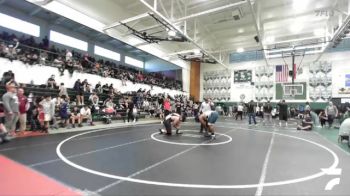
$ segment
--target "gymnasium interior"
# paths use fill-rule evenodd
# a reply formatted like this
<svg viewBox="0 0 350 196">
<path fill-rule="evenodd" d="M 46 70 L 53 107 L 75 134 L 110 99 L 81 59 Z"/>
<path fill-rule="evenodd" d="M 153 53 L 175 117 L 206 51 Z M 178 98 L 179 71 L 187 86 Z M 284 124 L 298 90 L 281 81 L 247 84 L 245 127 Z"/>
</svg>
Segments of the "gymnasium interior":
<svg viewBox="0 0 350 196">
<path fill-rule="evenodd" d="M 350 171 L 350 0 L 0 0 L 0 196 L 108 196 L 230 196 L 234 195 L 275 196 L 349 195 Z"/>
</svg>

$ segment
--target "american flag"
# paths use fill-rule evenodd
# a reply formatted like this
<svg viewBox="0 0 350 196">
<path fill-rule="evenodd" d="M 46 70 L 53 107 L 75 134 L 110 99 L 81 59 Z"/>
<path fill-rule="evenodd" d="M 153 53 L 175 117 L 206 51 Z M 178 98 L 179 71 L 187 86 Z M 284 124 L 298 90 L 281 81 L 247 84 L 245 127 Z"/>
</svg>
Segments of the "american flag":
<svg viewBox="0 0 350 196">
<path fill-rule="evenodd" d="M 276 82 L 288 82 L 288 80 L 289 70 L 287 65 L 277 65 L 276 68 Z"/>
</svg>

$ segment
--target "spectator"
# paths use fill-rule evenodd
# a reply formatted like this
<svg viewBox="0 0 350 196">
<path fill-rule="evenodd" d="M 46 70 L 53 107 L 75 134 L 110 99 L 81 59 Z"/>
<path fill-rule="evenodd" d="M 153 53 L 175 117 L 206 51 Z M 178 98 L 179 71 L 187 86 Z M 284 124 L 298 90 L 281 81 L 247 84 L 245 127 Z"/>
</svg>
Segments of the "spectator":
<svg viewBox="0 0 350 196">
<path fill-rule="evenodd" d="M 99 98 L 98 96 L 95 92 L 91 94 L 89 98 L 90 103 L 92 107 L 91 110 L 92 113 L 95 113 L 99 111 Z"/>
<path fill-rule="evenodd" d="M 26 130 L 27 116 L 27 111 L 29 108 L 29 104 L 27 98 L 24 94 L 24 90 L 23 88 L 19 88 L 17 93 L 19 104 L 19 121 L 20 125 L 19 128 L 19 132 L 22 133 Z"/>
<path fill-rule="evenodd" d="M 306 102 L 304 110 L 306 111 L 304 112 L 308 111 L 311 111 L 311 107 L 309 102 Z"/>
<path fill-rule="evenodd" d="M 328 106 L 326 107 L 325 111 L 325 115 L 326 115 L 329 126 L 329 128 L 331 128 L 333 124 L 334 120 L 338 115 L 338 110 L 336 106 L 332 104 L 334 103 L 330 101 Z"/>
<path fill-rule="evenodd" d="M 95 91 L 97 94 L 101 94 L 103 92 L 102 89 L 101 82 L 98 82 L 95 86 Z"/>
<path fill-rule="evenodd" d="M 58 94 L 60 98 L 65 99 L 67 97 L 68 97 L 67 89 L 64 85 L 64 83 L 61 83 L 59 87 L 59 94 Z"/>
<path fill-rule="evenodd" d="M 92 114 L 90 108 L 89 109 L 88 105 L 86 105 L 80 109 L 81 122 L 86 119 L 91 126 L 95 126 L 94 125 L 92 117 Z"/>
<path fill-rule="evenodd" d="M 78 127 L 82 127 L 81 119 L 81 115 L 79 110 L 78 107 L 75 106 L 72 111 L 70 117 L 72 124 L 72 128 L 73 128 L 77 127 L 75 125 L 76 122 L 78 122 Z"/>
<path fill-rule="evenodd" d="M 47 88 L 55 89 L 56 88 L 56 84 L 55 77 L 56 76 L 52 75 L 51 76 L 47 81 Z"/>
<path fill-rule="evenodd" d="M 310 110 L 305 110 L 304 120 L 303 118 L 302 123 L 302 124 L 297 127 L 297 130 L 308 130 L 308 131 L 312 130 L 313 124 L 312 118 L 310 114 Z"/>
<path fill-rule="evenodd" d="M 65 97 L 61 102 L 59 108 L 59 113 L 61 120 L 61 126 L 64 127 L 69 127 L 67 126 L 69 122 L 69 97 Z"/>
<path fill-rule="evenodd" d="M 109 92 L 109 87 L 107 83 L 103 85 L 102 88 L 102 93 L 104 94 L 108 94 Z"/>
<path fill-rule="evenodd" d="M 5 124 L 6 130 L 10 132 L 10 134 L 15 135 L 16 133 L 16 126 L 19 116 L 19 106 L 17 94 L 16 95 L 17 90 L 15 85 L 14 82 L 11 81 L 7 83 L 6 88 L 7 91 L 2 97 L 4 107 L 5 119 Z"/>
<path fill-rule="evenodd" d="M 321 127 L 325 126 L 326 123 L 328 118 L 327 117 L 324 110 L 322 110 L 322 112 L 321 110 L 319 114 L 319 118 L 321 125 Z"/>
<path fill-rule="evenodd" d="M 127 121 L 129 124 L 130 120 L 130 119 L 134 121 L 132 122 L 136 122 L 136 119 L 135 119 L 133 114 L 134 110 L 134 104 L 131 100 L 130 98 L 127 104 Z"/>
<path fill-rule="evenodd" d="M 248 123 L 249 121 L 249 125 L 251 125 L 251 120 L 252 118 L 255 125 L 258 123 L 256 123 L 255 114 L 255 105 L 252 99 L 247 105 L 246 103 L 248 118 L 249 118 Z"/>
<path fill-rule="evenodd" d="M 263 110 L 263 116 L 264 120 L 263 123 L 265 126 L 267 120 L 271 125 L 272 123 L 272 107 L 270 101 L 266 101 L 268 102 L 265 105 L 264 103 Z"/>
<path fill-rule="evenodd" d="M 50 121 L 53 119 L 55 110 L 55 107 L 51 100 L 51 96 L 47 95 L 45 95 L 43 100 L 39 103 L 42 107 L 42 112 L 44 116 L 43 120 L 44 124 L 43 125 L 45 126 L 41 127 L 44 129 L 41 131 L 48 133 L 48 129 Z"/>
<path fill-rule="evenodd" d="M 282 126 L 282 121 L 285 121 L 285 124 L 287 128 L 288 122 L 288 106 L 285 101 L 286 100 L 282 100 L 277 104 L 279 107 L 279 125 Z"/>
<path fill-rule="evenodd" d="M 84 94 L 83 85 L 80 80 L 79 78 L 75 83 L 73 89 L 75 90 L 76 96 L 77 105 L 79 106 L 84 104 Z"/>
</svg>

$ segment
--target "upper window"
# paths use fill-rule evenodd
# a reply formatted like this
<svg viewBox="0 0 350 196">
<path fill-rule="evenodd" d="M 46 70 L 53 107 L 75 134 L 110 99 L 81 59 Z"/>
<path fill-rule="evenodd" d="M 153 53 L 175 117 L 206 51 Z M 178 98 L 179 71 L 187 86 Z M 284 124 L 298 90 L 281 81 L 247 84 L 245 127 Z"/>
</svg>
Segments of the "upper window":
<svg viewBox="0 0 350 196">
<path fill-rule="evenodd" d="M 98 55 L 112 59 L 118 61 L 120 61 L 120 54 L 116 52 L 114 52 L 110 50 L 100 47 L 95 45 L 94 48 L 94 52 L 97 56 Z"/>
<path fill-rule="evenodd" d="M 50 33 L 50 39 L 51 41 L 75 48 L 79 49 L 83 51 L 87 51 L 88 49 L 88 43 L 84 41 L 80 40 L 70 36 L 65 35 L 61 33 L 51 30 Z"/>
<path fill-rule="evenodd" d="M 144 62 L 130 57 L 129 56 L 125 56 L 125 63 L 131 65 L 141 68 L 143 68 L 144 63 L 142 63 Z"/>
<path fill-rule="evenodd" d="M 17 31 L 27 34 L 37 37 L 41 36 L 40 35 L 40 26 L 33 24 L 11 16 L 0 13 L 0 26 L 1 26 Z"/>
</svg>

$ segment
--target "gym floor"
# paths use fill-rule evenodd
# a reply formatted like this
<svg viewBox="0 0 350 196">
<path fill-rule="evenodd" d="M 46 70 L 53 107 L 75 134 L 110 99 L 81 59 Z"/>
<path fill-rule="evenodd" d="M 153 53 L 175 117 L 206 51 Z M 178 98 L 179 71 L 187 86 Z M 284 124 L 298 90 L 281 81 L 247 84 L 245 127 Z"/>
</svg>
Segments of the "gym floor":
<svg viewBox="0 0 350 196">
<path fill-rule="evenodd" d="M 350 175 L 350 156 L 339 148 L 315 132 L 298 131 L 294 128 L 289 128 L 270 126 L 248 126 L 246 121 L 235 121 L 228 118 L 222 118 L 216 124 L 217 136 L 216 140 L 209 140 L 198 134 L 199 124 L 192 122 L 183 123 L 181 131 L 185 132 L 181 135 L 166 136 L 157 134 L 161 124 L 136 125 L 124 128 L 100 129 L 85 132 L 57 134 L 45 136 L 18 139 L 0 146 L 0 154 L 29 167 L 71 187 L 82 191 L 88 195 L 170 195 L 349 195 Z"/>
</svg>

